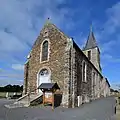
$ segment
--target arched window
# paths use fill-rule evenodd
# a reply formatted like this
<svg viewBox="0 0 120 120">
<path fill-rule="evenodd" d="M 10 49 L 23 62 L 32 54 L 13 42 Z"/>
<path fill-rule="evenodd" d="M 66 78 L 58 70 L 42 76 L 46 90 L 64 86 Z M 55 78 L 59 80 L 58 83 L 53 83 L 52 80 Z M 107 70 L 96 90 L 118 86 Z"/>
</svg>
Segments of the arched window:
<svg viewBox="0 0 120 120">
<path fill-rule="evenodd" d="M 40 75 L 43 76 L 47 76 L 49 73 L 47 69 L 43 69 L 40 71 Z"/>
<path fill-rule="evenodd" d="M 48 41 L 44 41 L 42 45 L 42 57 L 41 61 L 46 61 L 48 58 Z"/>
<path fill-rule="evenodd" d="M 82 76 L 83 82 L 87 82 L 87 68 L 86 70 L 87 66 L 85 62 L 83 62 L 82 70 L 82 74 L 83 78 Z"/>
<path fill-rule="evenodd" d="M 40 69 L 40 70 L 37 75 L 38 81 L 37 80 L 38 87 L 43 83 L 51 83 L 51 72 L 49 68 L 44 68 Z M 41 90 L 38 90 L 38 92 L 41 92 Z"/>
</svg>

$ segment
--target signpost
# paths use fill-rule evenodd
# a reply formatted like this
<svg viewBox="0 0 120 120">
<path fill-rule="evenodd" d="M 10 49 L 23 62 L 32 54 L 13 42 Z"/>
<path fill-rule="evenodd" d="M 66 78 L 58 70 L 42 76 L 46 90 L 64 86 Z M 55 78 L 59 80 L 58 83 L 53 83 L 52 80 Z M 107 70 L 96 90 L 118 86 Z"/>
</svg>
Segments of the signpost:
<svg viewBox="0 0 120 120">
<path fill-rule="evenodd" d="M 42 83 L 38 88 L 39 90 L 40 88 L 43 93 L 43 104 L 44 106 L 47 102 L 47 104 L 52 104 L 52 110 L 54 110 L 54 100 L 55 102 L 54 98 L 54 94 L 58 88 L 59 89 L 60 89 L 57 83 Z"/>
</svg>

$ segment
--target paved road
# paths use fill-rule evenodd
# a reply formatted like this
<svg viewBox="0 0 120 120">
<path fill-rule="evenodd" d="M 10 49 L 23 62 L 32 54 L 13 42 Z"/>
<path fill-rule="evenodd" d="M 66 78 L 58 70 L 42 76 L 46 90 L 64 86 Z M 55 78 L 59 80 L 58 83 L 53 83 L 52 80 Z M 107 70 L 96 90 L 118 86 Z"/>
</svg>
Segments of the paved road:
<svg viewBox="0 0 120 120">
<path fill-rule="evenodd" d="M 82 105 L 81 107 L 72 109 L 60 108 L 56 108 L 53 113 L 50 107 L 45 108 L 19 108 L 9 109 L 4 107 L 4 104 L 8 104 L 10 102 L 7 100 L 0 100 L 0 120 L 115 120 L 114 116 L 114 112 L 115 100 L 113 97 L 109 97 L 104 99 L 98 100 L 97 100 L 88 104 Z"/>
</svg>

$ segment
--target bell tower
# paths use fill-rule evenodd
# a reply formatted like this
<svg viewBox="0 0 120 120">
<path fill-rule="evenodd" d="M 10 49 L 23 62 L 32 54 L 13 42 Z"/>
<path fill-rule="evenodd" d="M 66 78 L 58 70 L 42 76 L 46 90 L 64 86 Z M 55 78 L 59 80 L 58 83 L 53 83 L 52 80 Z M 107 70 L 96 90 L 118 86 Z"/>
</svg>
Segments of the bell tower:
<svg viewBox="0 0 120 120">
<path fill-rule="evenodd" d="M 99 71 L 101 72 L 100 59 L 100 51 L 95 38 L 92 28 L 92 25 L 90 31 L 90 32 L 86 43 L 84 48 L 83 49 L 84 54 L 88 57 L 88 58 L 98 70 Z"/>
</svg>

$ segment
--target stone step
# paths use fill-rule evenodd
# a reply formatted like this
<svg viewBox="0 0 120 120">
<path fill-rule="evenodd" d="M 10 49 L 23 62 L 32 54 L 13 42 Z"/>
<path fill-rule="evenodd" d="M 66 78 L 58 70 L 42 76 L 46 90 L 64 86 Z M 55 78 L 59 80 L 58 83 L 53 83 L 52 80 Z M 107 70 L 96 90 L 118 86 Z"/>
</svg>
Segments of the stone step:
<svg viewBox="0 0 120 120">
<path fill-rule="evenodd" d="M 26 107 L 30 106 L 30 103 L 32 103 L 33 105 L 34 101 L 37 102 L 35 101 L 39 102 L 39 99 L 43 99 L 41 98 L 42 94 L 32 94 L 31 93 L 30 98 L 27 96 L 26 96 L 21 99 L 20 99 L 12 104 L 6 105 L 5 106 L 5 107 L 10 108 L 15 108 L 22 107 Z"/>
<path fill-rule="evenodd" d="M 43 95 L 44 94 L 40 93 L 38 94 L 31 94 L 30 97 L 30 101 L 32 101 Z"/>
<path fill-rule="evenodd" d="M 17 107 L 21 108 L 19 107 L 25 107 L 24 104 L 8 104 L 10 105 L 5 105 L 5 107 L 10 109 L 11 108 L 19 108 Z"/>
<path fill-rule="evenodd" d="M 34 106 L 42 103 L 43 99 L 42 95 L 40 95 L 38 96 L 32 100 L 30 101 L 30 105 Z"/>
</svg>

